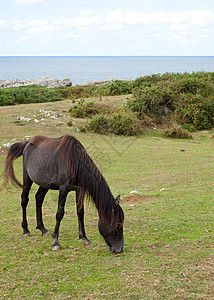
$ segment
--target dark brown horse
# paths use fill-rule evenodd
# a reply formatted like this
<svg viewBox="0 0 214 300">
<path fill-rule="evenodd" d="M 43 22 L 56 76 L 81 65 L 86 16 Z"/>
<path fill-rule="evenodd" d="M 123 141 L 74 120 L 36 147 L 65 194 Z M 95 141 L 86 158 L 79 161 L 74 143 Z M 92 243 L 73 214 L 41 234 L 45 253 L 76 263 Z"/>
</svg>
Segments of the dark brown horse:
<svg viewBox="0 0 214 300">
<path fill-rule="evenodd" d="M 99 217 L 98 227 L 101 234 L 104 238 L 109 247 L 110 251 L 114 253 L 119 253 L 123 251 L 124 245 L 123 228 L 124 216 L 123 211 L 119 204 L 119 195 L 115 200 L 106 181 L 80 142 L 74 137 L 70 135 L 66 135 L 59 138 L 52 138 L 41 136 L 36 136 L 30 140 L 11 145 L 6 159 L 5 176 L 5 182 L 7 183 L 9 179 L 23 189 L 21 196 L 21 202 L 23 214 L 22 226 L 24 236 L 30 236 L 28 228 L 26 213 L 26 209 L 29 199 L 29 192 L 33 182 L 40 186 L 36 194 L 36 206 L 37 228 L 40 229 L 43 235 L 47 235 L 48 231 L 44 226 L 42 218 L 42 206 L 45 196 L 49 189 L 59 190 L 58 208 L 56 216 L 56 224 L 53 236 L 52 250 L 56 250 L 60 248 L 58 239 L 60 223 L 64 215 L 64 210 L 67 194 L 71 191 L 76 191 L 76 199 L 79 228 L 79 238 L 83 240 L 84 244 L 91 244 L 85 233 L 84 224 L 84 202 L 85 194 L 92 198 L 98 211 Z M 13 161 L 23 154 L 23 186 L 17 179 L 14 173 L 13 165 Z"/>
</svg>

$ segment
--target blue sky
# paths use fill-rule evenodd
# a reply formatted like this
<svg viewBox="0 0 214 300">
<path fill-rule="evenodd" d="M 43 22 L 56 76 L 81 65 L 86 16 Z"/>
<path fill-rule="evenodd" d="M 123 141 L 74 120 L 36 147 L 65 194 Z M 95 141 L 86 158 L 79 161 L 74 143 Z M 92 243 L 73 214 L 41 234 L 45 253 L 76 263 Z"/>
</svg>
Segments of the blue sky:
<svg viewBox="0 0 214 300">
<path fill-rule="evenodd" d="M 195 55 L 214 56 L 214 0 L 208 0 L 126 0 L 110 0 L 106 1 L 96 0 L 11 0 L 1 2 L 0 19 L 0 56 L 21 55 L 67 55 L 71 56 L 94 55 L 119 55 L 123 56 L 130 55 L 167 55 Z"/>
</svg>

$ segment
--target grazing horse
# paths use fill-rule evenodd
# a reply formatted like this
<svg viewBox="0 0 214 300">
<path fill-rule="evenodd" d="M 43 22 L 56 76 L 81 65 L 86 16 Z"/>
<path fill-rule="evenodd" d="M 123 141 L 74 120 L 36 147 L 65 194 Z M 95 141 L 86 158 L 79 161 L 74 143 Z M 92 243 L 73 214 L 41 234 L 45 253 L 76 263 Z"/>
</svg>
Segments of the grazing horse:
<svg viewBox="0 0 214 300">
<path fill-rule="evenodd" d="M 123 226 L 124 218 L 123 211 L 119 204 L 120 197 L 114 198 L 106 181 L 88 154 L 83 146 L 74 136 L 69 135 L 65 135 L 59 138 L 53 138 L 41 136 L 36 136 L 30 140 L 12 144 L 8 152 L 5 169 L 5 185 L 10 178 L 12 183 L 17 185 L 23 189 L 21 196 L 21 203 L 23 215 L 22 225 L 24 237 L 30 235 L 27 222 L 26 210 L 29 199 L 29 193 L 33 182 L 37 184 L 39 188 L 35 196 L 36 200 L 36 205 L 37 229 L 40 229 L 43 235 L 47 235 L 48 231 L 44 226 L 42 215 L 42 206 L 45 196 L 49 189 L 59 190 L 58 207 L 56 215 L 56 223 L 53 235 L 53 240 L 52 249 L 57 250 L 61 247 L 58 240 L 60 223 L 64 215 L 64 210 L 67 194 L 71 191 L 76 191 L 76 200 L 79 230 L 79 238 L 83 240 L 84 244 L 91 244 L 90 240 L 86 237 L 84 225 L 84 202 L 85 194 L 92 198 L 98 211 L 99 217 L 98 227 L 101 234 L 109 247 L 109 250 L 113 253 L 121 253 L 124 248 Z M 23 185 L 19 182 L 14 173 L 13 165 L 13 161 L 23 154 Z"/>
</svg>

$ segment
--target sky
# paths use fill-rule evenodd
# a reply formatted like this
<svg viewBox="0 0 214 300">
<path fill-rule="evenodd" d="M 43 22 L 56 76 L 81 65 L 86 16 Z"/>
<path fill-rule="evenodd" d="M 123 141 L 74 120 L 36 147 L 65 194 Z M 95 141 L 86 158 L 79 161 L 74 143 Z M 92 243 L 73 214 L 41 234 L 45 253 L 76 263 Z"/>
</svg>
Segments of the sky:
<svg viewBox="0 0 214 300">
<path fill-rule="evenodd" d="M 1 1 L 0 18 L 0 56 L 127 56 L 214 56 L 214 0 L 111 0 L 105 1 L 95 0 L 7 0 Z"/>
</svg>

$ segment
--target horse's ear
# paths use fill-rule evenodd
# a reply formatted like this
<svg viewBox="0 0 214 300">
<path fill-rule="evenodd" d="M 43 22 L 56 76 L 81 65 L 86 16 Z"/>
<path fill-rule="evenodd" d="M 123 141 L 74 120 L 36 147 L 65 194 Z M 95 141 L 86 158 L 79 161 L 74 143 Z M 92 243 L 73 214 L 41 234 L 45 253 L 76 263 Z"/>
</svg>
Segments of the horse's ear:
<svg viewBox="0 0 214 300">
<path fill-rule="evenodd" d="M 119 204 L 120 200 L 120 195 L 118 195 L 114 201 L 114 205 L 115 209 Z"/>
</svg>

